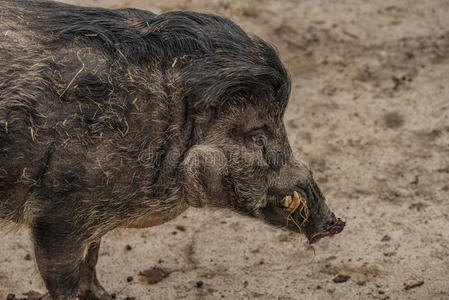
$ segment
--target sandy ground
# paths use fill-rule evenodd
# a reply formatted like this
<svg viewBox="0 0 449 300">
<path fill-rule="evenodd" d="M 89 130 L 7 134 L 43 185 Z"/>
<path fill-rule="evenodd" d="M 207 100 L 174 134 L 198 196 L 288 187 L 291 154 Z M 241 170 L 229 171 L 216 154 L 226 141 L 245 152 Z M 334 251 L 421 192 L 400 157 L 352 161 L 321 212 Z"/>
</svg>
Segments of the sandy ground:
<svg viewBox="0 0 449 300">
<path fill-rule="evenodd" d="M 105 287 L 120 300 L 129 296 L 143 299 L 449 299 L 449 2 L 445 0 L 412 1 L 404 0 L 317 0 L 313 1 L 225 0 L 199 1 L 154 0 L 150 1 L 72 0 L 67 3 L 111 7 L 136 7 L 158 12 L 185 9 L 211 12 L 231 18 L 249 32 L 256 34 L 275 45 L 292 76 L 293 92 L 285 119 L 292 146 L 301 158 L 311 162 L 320 185 L 327 196 L 329 205 L 337 215 L 346 217 L 347 227 L 340 235 L 323 240 L 311 248 L 304 237 L 273 228 L 260 222 L 225 211 L 190 210 L 168 224 L 145 230 L 121 230 L 110 233 L 104 240 L 98 267 L 100 279 Z M 5 299 L 8 293 L 19 295 L 31 289 L 45 291 L 35 267 L 27 230 L 0 234 L 0 299 Z M 147 284 L 139 272 L 156 266 L 168 272 L 169 276 L 156 284 Z M 332 282 L 338 274 L 349 275 L 350 279 L 342 284 Z M 406 290 L 403 285 L 422 281 L 423 285 Z"/>
</svg>

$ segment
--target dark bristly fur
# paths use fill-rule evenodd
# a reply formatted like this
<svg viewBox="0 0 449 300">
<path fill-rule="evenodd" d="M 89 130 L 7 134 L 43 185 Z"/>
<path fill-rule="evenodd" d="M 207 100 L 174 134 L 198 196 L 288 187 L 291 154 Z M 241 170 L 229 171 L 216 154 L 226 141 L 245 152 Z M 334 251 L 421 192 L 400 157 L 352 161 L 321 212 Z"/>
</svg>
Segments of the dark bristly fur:
<svg viewBox="0 0 449 300">
<path fill-rule="evenodd" d="M 218 16 L 189 12 L 172 12 L 159 15 L 135 9 L 114 10 L 78 7 L 49 1 L 0 0 L 0 173 L 0 220 L 28 225 L 32 230 L 38 266 L 52 299 L 75 299 L 78 294 L 108 297 L 96 278 L 95 267 L 101 237 L 110 230 L 123 226 L 155 226 L 175 217 L 190 206 L 228 207 L 241 213 L 262 218 L 275 225 L 285 226 L 286 214 L 279 206 L 280 199 L 296 190 L 307 199 L 310 213 L 307 232 L 318 232 L 335 219 L 327 207 L 306 165 L 293 159 L 282 121 L 290 90 L 290 80 L 275 50 L 257 37 L 250 36 L 234 23 Z"/>
</svg>

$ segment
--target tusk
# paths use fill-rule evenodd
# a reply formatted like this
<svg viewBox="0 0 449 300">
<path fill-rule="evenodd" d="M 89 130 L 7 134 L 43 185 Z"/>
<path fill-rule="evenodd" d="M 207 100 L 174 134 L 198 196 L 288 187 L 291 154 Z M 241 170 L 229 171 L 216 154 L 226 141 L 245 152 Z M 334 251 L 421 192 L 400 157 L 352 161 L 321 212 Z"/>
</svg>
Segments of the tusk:
<svg viewBox="0 0 449 300">
<path fill-rule="evenodd" d="M 303 228 L 305 224 L 308 220 L 309 214 L 309 208 L 308 208 L 306 200 L 300 196 L 298 192 L 294 191 L 293 193 L 293 197 L 291 196 L 285 196 L 282 201 L 282 204 L 289 213 L 290 213 L 287 218 L 287 221 L 293 221 L 295 224 L 299 229 Z M 298 211 L 300 216 L 304 220 L 302 220 L 301 224 L 297 224 L 291 215 L 296 212 L 294 211 Z"/>
<path fill-rule="evenodd" d="M 293 193 L 294 196 L 293 197 L 295 203 L 298 202 L 300 202 L 300 198 L 299 194 L 295 191 Z"/>
<path fill-rule="evenodd" d="M 288 206 L 289 208 L 292 202 L 292 197 L 290 196 L 285 196 L 283 199 L 282 204 L 283 206 L 288 208 Z"/>
<path fill-rule="evenodd" d="M 300 206 L 304 207 L 308 209 L 307 206 L 306 201 L 297 193 L 299 192 L 294 191 L 293 193 L 293 197 L 291 196 L 285 196 L 282 201 L 282 204 L 286 209 L 288 211 L 291 213 L 294 213 Z"/>
<path fill-rule="evenodd" d="M 294 191 L 293 196 L 293 197 L 292 201 L 287 209 L 289 211 L 293 213 L 299 206 L 301 202 L 301 199 L 299 195 L 296 191 Z"/>
</svg>

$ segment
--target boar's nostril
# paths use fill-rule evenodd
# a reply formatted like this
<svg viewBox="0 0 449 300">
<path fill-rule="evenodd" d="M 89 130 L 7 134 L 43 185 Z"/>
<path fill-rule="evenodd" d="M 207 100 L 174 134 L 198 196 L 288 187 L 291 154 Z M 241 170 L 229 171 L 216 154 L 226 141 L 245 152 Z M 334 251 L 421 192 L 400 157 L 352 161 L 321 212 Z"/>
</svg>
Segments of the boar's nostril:
<svg viewBox="0 0 449 300">
<path fill-rule="evenodd" d="M 326 222 L 325 226 L 327 227 L 325 228 L 330 228 L 334 226 L 335 224 L 336 226 L 337 220 L 333 212 L 330 217 L 330 220 Z"/>
<path fill-rule="evenodd" d="M 334 221 L 336 220 L 330 220 L 332 221 L 328 221 L 326 224 L 326 228 L 330 228 L 334 226 L 336 222 Z"/>
</svg>

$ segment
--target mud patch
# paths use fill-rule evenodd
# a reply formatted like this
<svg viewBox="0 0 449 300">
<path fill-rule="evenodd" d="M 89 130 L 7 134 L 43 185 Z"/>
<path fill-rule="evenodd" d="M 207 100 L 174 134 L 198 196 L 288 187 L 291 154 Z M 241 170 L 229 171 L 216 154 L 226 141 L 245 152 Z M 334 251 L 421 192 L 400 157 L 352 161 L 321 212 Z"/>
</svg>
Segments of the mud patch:
<svg viewBox="0 0 449 300">
<path fill-rule="evenodd" d="M 384 114 L 382 118 L 383 124 L 386 128 L 395 129 L 393 128 L 398 128 L 404 125 L 405 121 L 403 115 L 397 112 L 391 112 Z"/>
<path fill-rule="evenodd" d="M 169 276 L 170 273 L 166 271 L 161 268 L 155 267 L 152 268 L 144 271 L 139 272 L 139 276 L 141 276 L 142 280 L 147 283 L 150 284 L 156 284 L 163 280 L 164 279 Z"/>
</svg>

